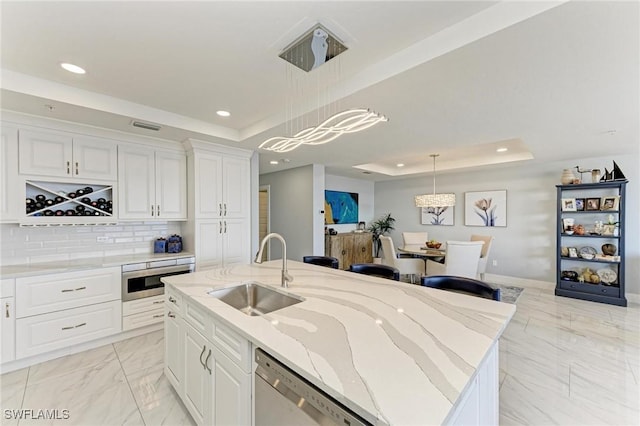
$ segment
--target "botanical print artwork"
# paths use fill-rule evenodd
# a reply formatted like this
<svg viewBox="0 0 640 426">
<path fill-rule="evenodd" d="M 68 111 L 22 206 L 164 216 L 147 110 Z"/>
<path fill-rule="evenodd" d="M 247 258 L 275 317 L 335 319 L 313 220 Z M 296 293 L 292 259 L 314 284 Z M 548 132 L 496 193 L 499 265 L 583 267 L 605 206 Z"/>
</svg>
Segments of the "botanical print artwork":
<svg viewBox="0 0 640 426">
<path fill-rule="evenodd" d="M 421 210 L 421 224 L 426 225 L 433 225 L 454 226 L 454 207 L 423 207 Z"/>
<path fill-rule="evenodd" d="M 465 226 L 471 226 L 500 227 L 506 227 L 506 190 L 500 190 L 496 191 L 470 192 L 465 192 Z"/>
</svg>

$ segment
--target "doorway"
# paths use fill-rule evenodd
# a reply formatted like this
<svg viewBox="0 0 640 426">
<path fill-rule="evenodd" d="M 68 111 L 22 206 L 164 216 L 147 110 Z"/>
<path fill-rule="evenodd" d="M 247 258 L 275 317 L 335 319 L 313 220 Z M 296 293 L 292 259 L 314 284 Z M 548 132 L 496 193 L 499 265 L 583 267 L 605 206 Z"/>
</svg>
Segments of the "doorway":
<svg viewBox="0 0 640 426">
<path fill-rule="evenodd" d="M 270 231 L 270 185 L 262 185 L 259 190 L 259 243 Z M 270 260 L 270 242 L 268 242 L 263 253 L 263 260 Z"/>
</svg>

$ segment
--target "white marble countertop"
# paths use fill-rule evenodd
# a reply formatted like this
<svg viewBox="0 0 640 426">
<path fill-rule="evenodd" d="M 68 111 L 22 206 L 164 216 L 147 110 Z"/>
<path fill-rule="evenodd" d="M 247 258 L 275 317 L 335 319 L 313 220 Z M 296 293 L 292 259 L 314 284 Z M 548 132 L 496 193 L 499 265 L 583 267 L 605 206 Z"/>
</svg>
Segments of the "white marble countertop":
<svg viewBox="0 0 640 426">
<path fill-rule="evenodd" d="M 514 305 L 327 268 L 290 261 L 288 269 L 294 280 L 285 291 L 303 297 L 304 302 L 261 316 L 251 317 L 206 294 L 209 290 L 254 281 L 280 288 L 281 261 L 273 261 L 258 265 L 241 265 L 161 279 L 212 313 L 216 319 L 222 321 L 283 362 L 298 373 L 372 423 L 394 425 L 415 425 L 442 424 L 474 376 L 476 370 L 515 312 Z"/>
<path fill-rule="evenodd" d="M 178 253 L 163 253 L 157 254 L 151 253 L 101 257 L 77 259 L 65 261 L 48 262 L 13 265 L 0 265 L 0 279 L 15 278 L 42 275 L 52 273 L 59 273 L 118 266 L 126 264 L 146 262 L 160 260 L 168 260 L 194 256 L 194 254 L 185 251 Z"/>
</svg>

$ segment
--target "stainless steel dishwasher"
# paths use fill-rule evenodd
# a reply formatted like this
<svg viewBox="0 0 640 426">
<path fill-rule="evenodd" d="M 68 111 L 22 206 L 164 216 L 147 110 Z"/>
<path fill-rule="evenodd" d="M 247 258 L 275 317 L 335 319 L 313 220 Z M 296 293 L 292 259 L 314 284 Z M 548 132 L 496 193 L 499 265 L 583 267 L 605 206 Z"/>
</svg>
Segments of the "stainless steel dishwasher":
<svg viewBox="0 0 640 426">
<path fill-rule="evenodd" d="M 367 425 L 372 425 L 363 419 L 304 379 L 267 353 L 258 348 L 255 353 L 257 365 L 255 376 L 255 426 L 277 426 L 338 425 L 342 426 Z"/>
</svg>

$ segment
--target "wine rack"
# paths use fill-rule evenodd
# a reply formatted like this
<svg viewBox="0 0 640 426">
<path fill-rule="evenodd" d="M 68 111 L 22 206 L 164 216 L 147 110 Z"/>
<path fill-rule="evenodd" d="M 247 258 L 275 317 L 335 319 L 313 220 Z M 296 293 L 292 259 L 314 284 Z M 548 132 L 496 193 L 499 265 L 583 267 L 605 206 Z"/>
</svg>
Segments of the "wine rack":
<svg viewBox="0 0 640 426">
<path fill-rule="evenodd" d="M 81 184 L 73 182 L 60 182 L 25 180 L 25 200 L 23 225 L 50 225 L 63 224 L 67 225 L 102 224 L 115 223 L 114 187 L 103 183 Z"/>
</svg>

